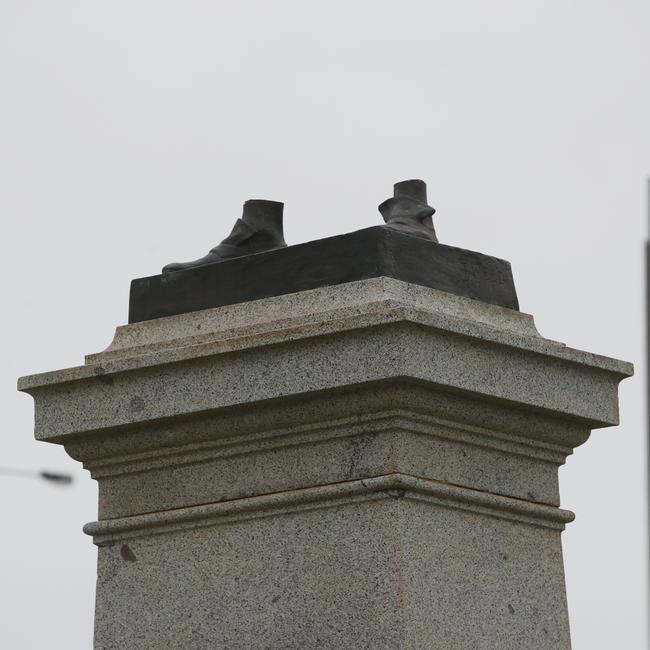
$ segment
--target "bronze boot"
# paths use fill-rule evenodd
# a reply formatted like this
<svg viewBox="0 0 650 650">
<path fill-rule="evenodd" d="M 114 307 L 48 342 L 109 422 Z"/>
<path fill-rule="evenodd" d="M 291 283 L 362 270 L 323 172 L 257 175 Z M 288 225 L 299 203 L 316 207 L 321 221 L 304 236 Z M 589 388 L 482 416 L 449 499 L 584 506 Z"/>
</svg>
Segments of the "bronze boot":
<svg viewBox="0 0 650 650">
<path fill-rule="evenodd" d="M 236 257 L 262 252 L 287 246 L 283 234 L 283 203 L 268 200 L 252 199 L 244 203 L 242 217 L 237 220 L 229 236 L 216 246 L 205 256 L 196 260 L 184 263 L 169 263 L 162 269 L 163 273 L 193 268 L 219 262 Z"/>
<path fill-rule="evenodd" d="M 413 179 L 394 184 L 394 196 L 381 203 L 378 208 L 386 223 L 385 226 L 402 232 L 438 242 L 432 220 L 435 209 L 427 204 L 427 190 L 425 181 Z"/>
</svg>

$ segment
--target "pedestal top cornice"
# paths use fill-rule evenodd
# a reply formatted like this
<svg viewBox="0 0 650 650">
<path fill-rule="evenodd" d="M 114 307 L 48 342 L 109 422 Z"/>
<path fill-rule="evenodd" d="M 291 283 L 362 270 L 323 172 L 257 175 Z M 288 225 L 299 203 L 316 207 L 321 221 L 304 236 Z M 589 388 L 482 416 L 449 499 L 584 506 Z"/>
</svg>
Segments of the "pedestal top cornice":
<svg viewBox="0 0 650 650">
<path fill-rule="evenodd" d="M 631 364 L 570 348 L 539 336 L 530 315 L 386 278 L 377 278 L 119 327 L 113 343 L 103 352 L 89 356 L 84 366 L 25 377 L 19 380 L 19 388 L 36 397 L 36 437 L 47 438 L 195 413 L 252 402 L 399 378 L 428 382 L 448 390 L 512 402 L 588 422 L 593 427 L 617 424 L 617 383 L 633 371 Z"/>
<path fill-rule="evenodd" d="M 102 352 L 86 355 L 86 365 L 21 377 L 18 388 L 25 391 L 43 386 L 169 363 L 283 342 L 403 321 L 420 324 L 453 333 L 548 356 L 620 374 L 622 379 L 634 373 L 630 363 L 568 347 L 563 343 L 543 338 L 537 331 L 531 315 L 388 278 L 375 278 L 330 287 L 120 326 L 116 330 L 112 343 Z"/>
</svg>

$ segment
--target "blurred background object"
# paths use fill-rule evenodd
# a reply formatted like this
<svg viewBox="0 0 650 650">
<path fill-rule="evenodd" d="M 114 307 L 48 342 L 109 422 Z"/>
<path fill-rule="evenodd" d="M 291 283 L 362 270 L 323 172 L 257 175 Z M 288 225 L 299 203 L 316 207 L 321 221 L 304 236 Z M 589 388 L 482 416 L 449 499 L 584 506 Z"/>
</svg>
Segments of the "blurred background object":
<svg viewBox="0 0 650 650">
<path fill-rule="evenodd" d="M 72 483 L 73 477 L 69 474 L 55 472 L 43 470 L 44 471 L 38 471 L 21 468 L 9 467 L 0 467 L 0 477 L 36 478 L 60 485 L 68 485 Z"/>
</svg>

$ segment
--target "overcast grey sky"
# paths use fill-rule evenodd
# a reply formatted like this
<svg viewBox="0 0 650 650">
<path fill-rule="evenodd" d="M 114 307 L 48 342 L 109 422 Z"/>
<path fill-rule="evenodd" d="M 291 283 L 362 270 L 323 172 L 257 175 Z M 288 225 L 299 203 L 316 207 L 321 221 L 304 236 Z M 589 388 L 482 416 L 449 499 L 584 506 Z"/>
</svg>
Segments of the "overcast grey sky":
<svg viewBox="0 0 650 650">
<path fill-rule="evenodd" d="M 115 326 L 126 322 L 129 279 L 156 273 L 165 262 L 197 258 L 226 235 L 246 198 L 285 200 L 285 234 L 291 244 L 381 223 L 375 206 L 391 193 L 392 182 L 415 176 L 427 180 L 440 241 L 510 259 L 523 311 L 534 314 L 541 334 L 577 347 L 635 362 L 637 376 L 621 384 L 621 427 L 595 432 L 561 471 L 562 504 L 578 514 L 563 536 L 574 650 L 645 649 L 647 604 L 643 318 L 643 244 L 648 224 L 647 178 L 650 173 L 650 2 L 637 0 L 517 0 L 289 2 L 0 0 L 0 242 L 4 277 L 0 387 L 0 464 L 71 471 L 78 481 L 68 490 L 29 480 L 0 478 L 0 648 L 90 648 L 96 551 L 80 526 L 96 517 L 96 488 L 84 472 L 57 447 L 32 441 L 32 400 L 14 391 L 16 376 L 74 365 L 109 344 Z"/>
</svg>

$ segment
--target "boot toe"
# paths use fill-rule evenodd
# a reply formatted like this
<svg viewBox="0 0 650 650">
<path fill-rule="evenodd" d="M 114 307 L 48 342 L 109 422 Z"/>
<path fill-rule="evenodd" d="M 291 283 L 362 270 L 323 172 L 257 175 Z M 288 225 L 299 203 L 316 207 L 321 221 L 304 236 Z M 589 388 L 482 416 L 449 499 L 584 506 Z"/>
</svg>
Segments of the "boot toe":
<svg viewBox="0 0 650 650">
<path fill-rule="evenodd" d="M 171 263 L 164 266 L 161 273 L 166 273 L 194 268 L 218 262 L 222 261 L 222 257 L 212 251 L 203 257 L 196 260 L 184 263 Z"/>
</svg>

